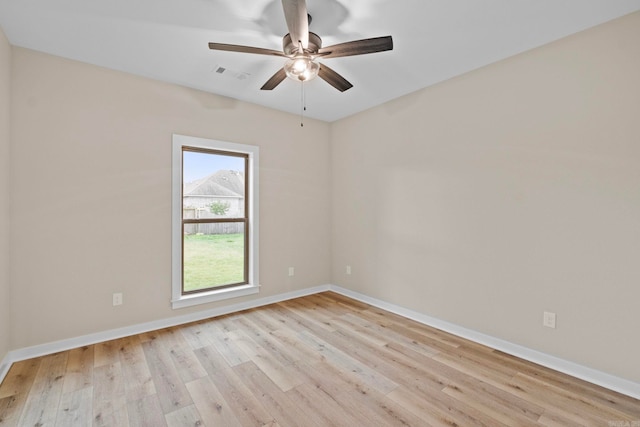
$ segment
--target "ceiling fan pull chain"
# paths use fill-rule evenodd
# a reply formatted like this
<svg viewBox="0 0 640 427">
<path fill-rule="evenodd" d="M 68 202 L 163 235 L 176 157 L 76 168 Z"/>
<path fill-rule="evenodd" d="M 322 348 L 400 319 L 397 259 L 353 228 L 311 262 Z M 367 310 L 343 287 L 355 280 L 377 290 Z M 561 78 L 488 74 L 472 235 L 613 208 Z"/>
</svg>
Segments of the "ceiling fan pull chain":
<svg viewBox="0 0 640 427">
<path fill-rule="evenodd" d="M 306 103 L 304 87 L 304 81 L 301 81 L 301 107 L 300 111 L 301 121 L 300 126 L 303 127 L 304 125 L 304 113 L 306 110 Z"/>
</svg>

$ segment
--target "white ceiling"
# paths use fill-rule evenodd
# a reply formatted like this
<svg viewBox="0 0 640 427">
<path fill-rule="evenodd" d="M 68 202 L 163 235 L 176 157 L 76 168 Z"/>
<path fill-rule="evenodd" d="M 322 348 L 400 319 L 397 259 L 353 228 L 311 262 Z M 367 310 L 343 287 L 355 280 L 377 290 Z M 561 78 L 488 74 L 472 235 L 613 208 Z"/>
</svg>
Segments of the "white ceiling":
<svg viewBox="0 0 640 427">
<path fill-rule="evenodd" d="M 280 0 L 0 0 L 0 25 L 12 44 L 60 56 L 198 89 L 296 114 L 300 112 L 300 84 L 288 79 L 272 91 L 260 91 L 262 84 L 283 65 L 283 58 L 208 50 L 208 42 L 239 44 L 280 50 L 283 35 L 287 32 Z M 357 39 L 393 35 L 394 51 L 351 57 L 327 59 L 325 63 L 355 85 L 342 94 L 320 79 L 305 84 L 306 116 L 328 121 L 336 120 L 406 94 L 640 9 L 640 0 L 307 0 L 307 8 L 313 19 L 310 29 L 322 37 L 324 46 Z M 222 74 L 214 72 L 220 65 L 229 71 Z"/>
</svg>

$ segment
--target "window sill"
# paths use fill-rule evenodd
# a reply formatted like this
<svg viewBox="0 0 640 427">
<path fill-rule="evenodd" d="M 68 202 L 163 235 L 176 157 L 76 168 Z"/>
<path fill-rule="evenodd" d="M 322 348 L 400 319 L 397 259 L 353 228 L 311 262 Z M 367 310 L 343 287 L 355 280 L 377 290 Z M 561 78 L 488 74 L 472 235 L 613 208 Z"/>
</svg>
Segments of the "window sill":
<svg viewBox="0 0 640 427">
<path fill-rule="evenodd" d="M 176 309 L 228 299 L 259 293 L 259 285 L 251 285 L 249 284 L 235 287 L 209 291 L 192 295 L 184 295 L 177 299 L 172 300 L 172 308 Z"/>
</svg>

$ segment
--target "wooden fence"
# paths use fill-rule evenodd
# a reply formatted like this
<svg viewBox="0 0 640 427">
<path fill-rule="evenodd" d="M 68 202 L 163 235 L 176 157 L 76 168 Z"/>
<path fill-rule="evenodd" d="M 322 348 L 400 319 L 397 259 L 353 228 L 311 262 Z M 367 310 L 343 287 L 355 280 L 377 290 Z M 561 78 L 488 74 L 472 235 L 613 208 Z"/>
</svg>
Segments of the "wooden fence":
<svg viewBox="0 0 640 427">
<path fill-rule="evenodd" d="M 184 224 L 184 233 L 188 235 L 199 234 L 203 234 L 207 235 L 214 234 L 231 234 L 244 233 L 244 223 L 239 223 L 218 223 L 196 224 Z"/>
</svg>

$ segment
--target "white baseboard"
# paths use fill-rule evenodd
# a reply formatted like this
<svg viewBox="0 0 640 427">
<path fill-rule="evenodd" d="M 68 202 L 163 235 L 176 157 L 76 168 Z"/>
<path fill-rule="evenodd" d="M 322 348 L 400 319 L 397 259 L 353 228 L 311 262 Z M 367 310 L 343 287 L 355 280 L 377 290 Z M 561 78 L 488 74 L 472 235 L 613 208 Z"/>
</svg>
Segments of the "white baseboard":
<svg viewBox="0 0 640 427">
<path fill-rule="evenodd" d="M 9 361 L 8 354 L 0 361 L 0 383 L 1 385 L 3 379 L 4 379 L 10 368 L 12 363 L 13 362 Z"/>
<path fill-rule="evenodd" d="M 337 286 L 331 285 L 330 290 L 348 297 L 433 327 L 452 334 L 520 358 L 601 386 L 640 400 L 640 384 L 587 367 L 547 354 L 469 329 L 381 300 L 370 297 L 366 295 Z"/>
<path fill-rule="evenodd" d="M 426 315 L 403 307 L 334 285 L 327 284 L 239 303 L 198 312 L 134 325 L 10 351 L 0 363 L 0 383 L 4 379 L 12 363 L 28 359 L 123 337 L 179 325 L 253 308 L 317 293 L 324 292 L 329 290 L 447 332 L 452 334 L 498 350 L 621 393 L 640 400 L 640 384 L 534 350 Z"/>
</svg>

